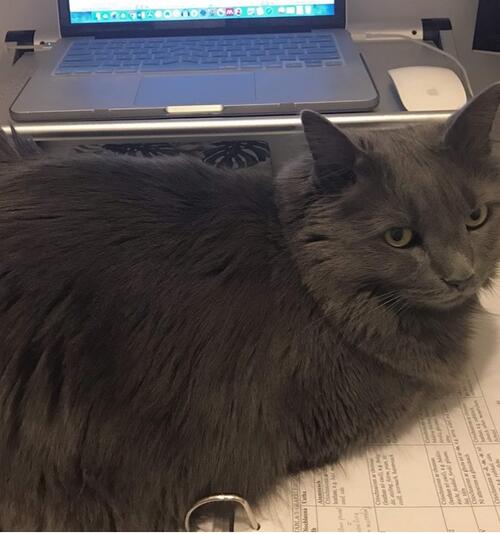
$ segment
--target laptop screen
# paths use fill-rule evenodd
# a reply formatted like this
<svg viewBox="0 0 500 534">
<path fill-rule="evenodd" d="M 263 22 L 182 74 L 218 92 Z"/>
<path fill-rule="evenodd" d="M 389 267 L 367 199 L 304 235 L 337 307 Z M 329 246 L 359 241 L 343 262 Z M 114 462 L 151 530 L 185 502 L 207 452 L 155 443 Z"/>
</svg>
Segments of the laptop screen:
<svg viewBox="0 0 500 534">
<path fill-rule="evenodd" d="M 335 15 L 335 0 L 297 0 L 292 4 L 286 0 L 232 0 L 230 4 L 224 0 L 217 2 L 202 0 L 141 0 L 69 0 L 70 20 L 72 24 L 120 23 L 149 22 L 188 21 L 220 21 L 230 19 L 256 19 L 298 17 L 318 17 Z"/>
</svg>

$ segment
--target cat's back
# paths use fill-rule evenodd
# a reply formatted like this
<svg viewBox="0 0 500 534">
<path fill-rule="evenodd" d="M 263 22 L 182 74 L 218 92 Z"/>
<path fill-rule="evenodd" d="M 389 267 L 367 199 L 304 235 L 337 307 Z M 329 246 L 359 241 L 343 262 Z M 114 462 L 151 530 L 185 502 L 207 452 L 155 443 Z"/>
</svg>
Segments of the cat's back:
<svg viewBox="0 0 500 534">
<path fill-rule="evenodd" d="M 78 330 L 83 322 L 90 324 L 93 314 L 96 329 L 114 329 L 132 316 L 130 328 L 145 315 L 155 316 L 157 323 L 167 310 L 175 310 L 194 319 L 210 308 L 215 321 L 225 314 L 228 305 L 240 306 L 258 292 L 269 297 L 268 289 L 273 285 L 273 259 L 280 254 L 281 241 L 270 179 L 253 172 L 239 174 L 215 169 L 189 158 L 167 158 L 147 161 L 112 155 L 108 157 L 84 156 L 66 160 L 58 158 L 0 164 L 0 328 L 11 343 L 24 337 L 26 328 L 36 329 L 50 317 L 56 324 L 62 321 L 55 311 L 64 304 L 66 326 L 72 317 L 72 329 Z"/>
<path fill-rule="evenodd" d="M 277 219 L 270 179 L 255 172 L 235 172 L 216 169 L 188 157 L 167 157 L 154 160 L 140 160 L 130 157 L 111 154 L 107 156 L 85 155 L 68 159 L 54 158 L 0 163 L 0 233 L 4 254 L 26 261 L 59 251 L 59 262 L 66 253 L 72 256 L 82 253 L 87 257 L 93 252 L 107 253 L 108 258 L 128 248 L 127 254 L 137 254 L 144 249 L 164 255 L 163 260 L 179 260 L 182 255 L 190 262 L 189 251 L 196 249 L 204 254 L 208 248 L 236 245 L 242 239 L 263 238 Z M 217 246 L 209 246 L 210 239 L 217 240 Z"/>
</svg>

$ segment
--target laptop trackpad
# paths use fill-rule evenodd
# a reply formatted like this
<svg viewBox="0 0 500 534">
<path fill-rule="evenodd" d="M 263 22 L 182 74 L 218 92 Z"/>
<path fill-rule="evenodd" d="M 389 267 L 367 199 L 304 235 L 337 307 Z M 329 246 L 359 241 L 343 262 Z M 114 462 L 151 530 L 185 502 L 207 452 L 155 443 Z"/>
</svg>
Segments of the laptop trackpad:
<svg viewBox="0 0 500 534">
<path fill-rule="evenodd" d="M 202 105 L 217 104 L 228 105 L 253 103 L 255 99 L 255 78 L 253 73 L 195 74 L 144 77 L 139 86 L 134 105 L 142 107 L 163 107 L 175 105 Z"/>
</svg>

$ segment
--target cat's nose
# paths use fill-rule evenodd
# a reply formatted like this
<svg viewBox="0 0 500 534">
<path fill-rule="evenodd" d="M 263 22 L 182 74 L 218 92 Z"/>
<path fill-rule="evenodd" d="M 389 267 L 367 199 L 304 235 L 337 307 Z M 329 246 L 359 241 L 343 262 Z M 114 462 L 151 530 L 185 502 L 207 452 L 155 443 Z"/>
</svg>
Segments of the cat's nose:
<svg viewBox="0 0 500 534">
<path fill-rule="evenodd" d="M 443 281 L 449 286 L 455 288 L 459 290 L 462 290 L 466 288 L 473 277 L 475 273 L 470 273 L 464 278 L 442 278 Z"/>
</svg>

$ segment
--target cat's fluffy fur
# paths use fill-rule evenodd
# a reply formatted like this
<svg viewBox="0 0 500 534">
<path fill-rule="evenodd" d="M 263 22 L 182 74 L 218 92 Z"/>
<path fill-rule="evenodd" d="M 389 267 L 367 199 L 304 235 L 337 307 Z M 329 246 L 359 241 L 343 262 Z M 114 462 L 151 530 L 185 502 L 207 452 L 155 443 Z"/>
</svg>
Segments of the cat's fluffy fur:
<svg viewBox="0 0 500 534">
<path fill-rule="evenodd" d="M 69 160 L 38 158 L 21 161 L 2 139 L 0 174 L 0 528 L 4 530 L 160 530 L 180 528 L 184 514 L 196 500 L 213 493 L 237 493 L 255 502 L 286 474 L 331 462 L 371 439 L 456 379 L 465 360 L 469 318 L 477 303 L 475 292 L 491 278 L 500 253 L 496 232 L 486 227 L 469 238 L 462 220 L 465 200 L 481 189 L 481 201 L 491 203 L 490 223 L 498 228 L 500 216 L 492 206 L 500 201 L 496 169 L 488 158 L 487 141 L 500 90 L 496 86 L 481 96 L 444 128 L 432 127 L 406 134 L 384 134 L 384 143 L 368 137 L 353 141 L 315 115 L 303 115 L 312 156 L 295 162 L 274 181 L 251 173 L 237 175 L 182 158 L 143 161 L 121 156 L 86 156 Z M 398 211 L 416 218 L 431 246 L 410 250 L 391 249 L 379 234 Z M 449 288 L 436 280 L 450 271 L 457 253 L 475 267 L 475 287 L 450 305 Z M 466 126 L 475 137 L 465 158 L 454 135 Z M 441 206 L 442 223 L 433 225 L 425 218 L 437 215 L 420 200 L 425 195 Z M 446 235 L 432 230 L 447 228 L 448 252 L 439 253 L 437 242 Z M 466 168 L 470 183 L 461 174 Z"/>
</svg>

